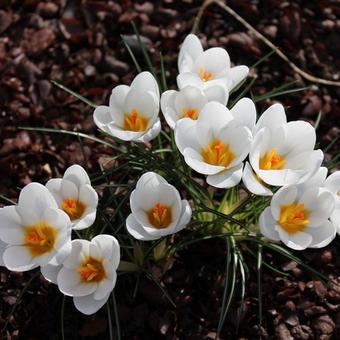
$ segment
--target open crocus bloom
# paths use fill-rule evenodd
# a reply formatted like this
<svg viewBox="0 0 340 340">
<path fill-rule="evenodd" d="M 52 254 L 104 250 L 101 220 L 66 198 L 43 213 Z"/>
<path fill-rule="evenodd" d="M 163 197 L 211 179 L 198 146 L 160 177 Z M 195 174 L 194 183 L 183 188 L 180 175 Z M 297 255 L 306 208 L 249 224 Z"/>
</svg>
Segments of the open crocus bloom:
<svg viewBox="0 0 340 340">
<path fill-rule="evenodd" d="M 243 98 L 230 110 L 220 103 L 214 102 L 210 102 L 205 105 L 196 121 L 185 118 L 177 122 L 175 129 L 175 139 L 177 146 L 184 157 L 186 163 L 193 169 L 201 174 L 208 175 L 207 179 L 207 183 L 215 187 L 222 188 L 229 188 L 235 186 L 240 182 L 242 175 L 243 161 L 247 156 L 249 152 L 252 140 L 252 134 L 251 132 L 254 128 L 256 116 L 254 103 L 249 98 Z"/>
<path fill-rule="evenodd" d="M 231 90 L 247 77 L 249 71 L 248 67 L 243 65 L 234 67 L 230 67 L 230 61 L 229 54 L 223 48 L 217 47 L 210 48 L 204 51 L 200 41 L 197 36 L 193 34 L 189 34 L 185 39 L 182 45 L 179 53 L 178 62 L 179 74 L 177 78 L 177 82 L 180 89 L 188 85 L 193 85 L 201 88 L 206 89 L 213 85 L 220 85 L 229 90 Z"/>
<path fill-rule="evenodd" d="M 160 98 L 158 85 L 155 79 L 150 72 L 142 72 L 136 76 L 130 86 L 124 85 L 120 85 L 114 88 L 110 97 L 109 106 L 98 106 L 94 112 L 94 122 L 100 129 L 107 133 L 124 141 L 147 142 L 153 139 L 159 134 L 161 127 L 159 116 L 159 100 Z"/>
<path fill-rule="evenodd" d="M 44 276 L 47 280 L 56 284 L 62 293 L 68 296 L 72 296 L 76 307 L 81 312 L 88 315 L 95 313 L 104 305 L 115 285 L 117 276 L 116 271 L 120 261 L 120 247 L 118 242 L 113 236 L 101 234 L 97 236 L 90 241 L 84 240 L 73 240 L 71 244 L 72 248 L 70 253 L 61 266 L 53 266 L 49 265 L 41 268 Z"/>
<path fill-rule="evenodd" d="M 296 185 L 282 188 L 273 195 L 270 206 L 265 209 L 261 215 L 259 223 L 261 233 L 266 237 L 272 240 L 277 241 L 281 240 L 289 247 L 296 250 L 302 250 L 308 247 L 313 248 L 320 248 L 329 244 L 334 238 L 336 234 L 336 230 L 332 223 L 328 220 L 334 209 L 334 197 L 328 190 L 318 187 L 305 188 Z"/>
<path fill-rule="evenodd" d="M 162 94 L 161 101 L 161 108 L 164 116 L 169 126 L 174 130 L 176 122 L 180 119 L 185 118 L 196 120 L 198 117 L 201 110 L 208 101 L 217 101 L 226 106 L 228 99 L 228 91 L 219 85 L 213 86 L 204 91 L 196 87 L 188 85 L 179 91 L 171 90 L 166 91 Z"/>
<path fill-rule="evenodd" d="M 49 263 L 57 265 L 63 261 L 65 257 L 69 254 L 71 241 L 71 225 L 69 217 L 63 211 L 59 209 L 53 197 L 50 193 L 43 185 L 36 183 L 30 183 L 22 189 L 17 205 L 9 206 L 0 209 L 0 238 L 6 245 L 2 244 L 3 255 L 2 257 L 4 265 L 9 269 L 15 271 L 26 271 Z"/>
<path fill-rule="evenodd" d="M 336 171 L 327 178 L 325 182 L 325 187 L 332 193 L 335 200 L 335 208 L 333 213 L 332 214 L 330 219 L 336 228 L 338 233 L 340 234 L 340 171 Z"/>
<path fill-rule="evenodd" d="M 137 183 L 136 188 L 132 193 L 130 199 L 130 204 L 132 213 L 127 218 L 126 223 L 127 229 L 130 234 L 137 239 L 145 241 L 158 239 L 163 236 L 169 235 L 177 232 L 186 227 L 190 220 L 192 212 L 189 204 L 187 200 L 181 200 L 179 193 L 176 188 L 171 185 L 162 177 L 153 172 L 147 172 L 141 176 Z"/>
<path fill-rule="evenodd" d="M 266 186 L 266 184 L 276 186 L 285 186 L 302 183 L 307 180 L 317 172 L 323 160 L 323 151 L 314 149 L 316 138 L 315 130 L 309 123 L 302 121 L 297 121 L 287 122 L 283 106 L 280 104 L 274 104 L 265 111 L 259 119 L 254 130 L 254 140 L 250 151 L 249 158 L 251 166 L 247 165 L 246 170 L 243 175 L 243 182 L 250 191 L 258 195 L 272 195 L 272 193 Z"/>
<path fill-rule="evenodd" d="M 92 187 L 89 177 L 84 169 L 78 165 L 73 165 L 66 170 L 62 179 L 52 179 L 47 182 L 46 186 L 55 199 L 60 209 L 61 209 L 69 216 L 72 223 L 72 229 L 78 230 L 87 228 L 91 226 L 95 220 L 98 201 L 98 196 L 96 192 Z"/>
</svg>

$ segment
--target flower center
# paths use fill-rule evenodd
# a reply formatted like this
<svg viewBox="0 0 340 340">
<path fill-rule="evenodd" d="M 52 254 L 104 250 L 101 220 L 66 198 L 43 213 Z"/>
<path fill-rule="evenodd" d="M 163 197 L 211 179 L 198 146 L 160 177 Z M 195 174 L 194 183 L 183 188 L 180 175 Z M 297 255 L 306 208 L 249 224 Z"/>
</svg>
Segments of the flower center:
<svg viewBox="0 0 340 340">
<path fill-rule="evenodd" d="M 149 221 L 156 229 L 160 229 L 167 228 L 170 224 L 172 221 L 172 214 L 171 207 L 169 207 L 165 206 L 158 203 L 157 204 L 147 212 Z"/>
<path fill-rule="evenodd" d="M 280 213 L 279 221 L 278 222 L 281 227 L 289 234 L 294 234 L 303 231 L 309 223 L 308 217 L 308 213 L 303 204 L 292 203 L 294 204 L 281 206 Z"/>
<path fill-rule="evenodd" d="M 205 148 L 201 151 L 201 154 L 204 162 L 212 165 L 221 166 L 227 167 L 235 158 L 235 155 L 228 145 L 226 145 L 222 142 L 220 140 L 216 139 Z"/>
<path fill-rule="evenodd" d="M 198 116 L 198 110 L 194 108 L 183 108 L 182 111 L 182 117 L 185 118 L 189 118 L 193 120 L 197 120 Z"/>
<path fill-rule="evenodd" d="M 62 210 L 67 213 L 71 220 L 72 221 L 76 220 L 82 217 L 86 208 L 86 205 L 80 201 L 74 198 L 70 198 L 64 200 L 61 205 Z"/>
<path fill-rule="evenodd" d="M 78 269 L 79 274 L 82 281 L 86 283 L 97 282 L 99 282 L 103 280 L 106 276 L 106 274 L 102 261 L 100 261 L 91 257 L 89 257 L 85 259 L 85 260 L 82 264 Z"/>
<path fill-rule="evenodd" d="M 265 170 L 280 170 L 284 169 L 286 162 L 286 161 L 282 156 L 278 155 L 277 150 L 276 148 L 273 148 L 263 156 L 260 159 L 260 169 Z"/>
<path fill-rule="evenodd" d="M 139 115 L 137 110 L 136 109 L 132 109 L 130 113 L 131 114 L 125 114 L 123 129 L 127 131 L 132 131 L 139 132 L 144 131 L 146 130 L 148 125 L 149 119 L 143 116 Z"/>
<path fill-rule="evenodd" d="M 213 73 L 210 72 L 203 68 L 201 68 L 198 70 L 198 74 L 202 81 L 205 82 L 206 82 L 213 79 L 214 77 Z"/>
<path fill-rule="evenodd" d="M 41 221 L 36 224 L 27 226 L 25 229 L 24 244 L 28 249 L 32 257 L 40 256 L 53 250 L 55 243 L 57 235 L 57 230 L 52 227 L 44 221 Z"/>
</svg>

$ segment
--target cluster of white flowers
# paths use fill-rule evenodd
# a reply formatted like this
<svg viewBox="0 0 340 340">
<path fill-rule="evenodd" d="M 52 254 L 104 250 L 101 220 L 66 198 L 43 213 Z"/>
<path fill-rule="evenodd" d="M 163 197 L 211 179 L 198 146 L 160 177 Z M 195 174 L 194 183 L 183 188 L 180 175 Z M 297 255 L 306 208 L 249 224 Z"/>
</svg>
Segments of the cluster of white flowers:
<svg viewBox="0 0 340 340">
<path fill-rule="evenodd" d="M 288 122 L 282 105 L 274 104 L 265 111 L 256 122 L 256 110 L 254 102 L 248 98 L 242 98 L 230 110 L 226 107 L 230 90 L 240 84 L 248 75 L 249 69 L 245 66 L 230 67 L 229 55 L 224 49 L 217 47 L 204 51 L 198 38 L 191 33 L 186 38 L 179 52 L 177 83 L 179 90 L 167 90 L 161 96 L 156 79 L 148 72 L 141 72 L 130 85 L 119 85 L 113 89 L 108 106 L 98 106 L 94 112 L 94 120 L 97 126 L 106 133 L 122 140 L 145 143 L 153 139 L 160 133 L 161 125 L 159 114 L 160 107 L 170 128 L 174 130 L 175 142 L 187 165 L 198 173 L 206 176 L 207 183 L 212 186 L 226 189 L 238 185 L 242 180 L 246 188 L 255 195 L 272 196 L 270 205 L 261 214 L 259 223 L 261 233 L 270 240 L 284 242 L 288 247 L 299 250 L 309 247 L 319 248 L 327 245 L 340 230 L 340 172 L 335 172 L 327 178 L 327 169 L 321 166 L 324 156 L 322 150 L 315 150 L 316 136 L 313 126 L 303 121 Z M 71 230 L 80 230 L 90 227 L 95 221 L 98 202 L 98 197 L 85 170 L 77 164 L 67 169 L 62 179 L 52 179 L 44 186 L 38 183 L 31 183 L 22 189 L 17 205 L 0 208 L 0 263 L 13 271 L 24 271 L 39 267 L 45 278 L 58 285 L 60 291 L 66 295 L 72 296 L 77 309 L 86 314 L 93 314 L 106 302 L 116 283 L 116 273 L 120 260 L 120 245 L 112 235 L 98 235 L 91 240 L 71 239 Z M 155 172 L 147 172 L 141 176 L 130 198 L 131 213 L 126 220 L 127 231 L 136 239 L 146 241 L 154 240 L 178 232 L 188 225 L 192 212 L 188 200 L 181 200 L 178 190 Z"/>
</svg>

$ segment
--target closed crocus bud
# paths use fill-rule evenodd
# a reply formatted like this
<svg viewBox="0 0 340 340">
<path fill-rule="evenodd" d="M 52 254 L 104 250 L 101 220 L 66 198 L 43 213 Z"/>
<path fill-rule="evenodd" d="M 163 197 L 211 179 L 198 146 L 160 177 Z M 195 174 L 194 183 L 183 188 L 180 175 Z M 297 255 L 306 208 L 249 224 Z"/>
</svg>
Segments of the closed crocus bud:
<svg viewBox="0 0 340 340">
<path fill-rule="evenodd" d="M 340 171 L 336 171 L 327 178 L 325 184 L 326 189 L 327 189 L 332 193 L 335 200 L 335 207 L 334 211 L 331 216 L 331 220 L 334 225 L 336 228 L 338 233 L 340 234 Z"/>
<path fill-rule="evenodd" d="M 285 186 L 303 183 L 313 176 L 319 169 L 324 157 L 322 150 L 314 150 L 316 139 L 316 135 L 315 130 L 312 125 L 304 121 L 297 121 L 287 122 L 285 111 L 281 104 L 275 104 L 270 107 L 262 114 L 257 123 L 254 130 L 254 139 L 249 156 L 249 161 L 251 166 L 247 165 L 243 175 L 243 182 L 250 191 L 258 195 L 272 195 L 272 193 L 265 185 L 280 186 Z"/>
<path fill-rule="evenodd" d="M 177 120 L 184 118 L 189 118 L 195 120 L 198 118 L 200 112 L 206 103 L 210 101 L 217 101 L 226 106 L 228 99 L 228 91 L 221 86 L 212 86 L 208 89 L 204 91 L 196 87 L 189 85 L 178 91 L 172 90 L 165 91 L 162 95 L 161 100 L 161 108 L 164 116 L 169 126 L 174 130 Z"/>
<path fill-rule="evenodd" d="M 25 271 L 30 270 L 39 266 L 50 264 L 56 265 L 61 263 L 70 252 L 71 238 L 71 225 L 70 220 L 67 214 L 59 209 L 53 197 L 47 189 L 42 185 L 38 183 L 30 183 L 21 190 L 17 205 L 9 206 L 0 209 L 0 238 L 2 241 L 1 247 L 3 251 L 2 259 L 5 266 L 9 269 L 15 271 Z"/>
<path fill-rule="evenodd" d="M 90 227 L 94 223 L 96 216 L 96 211 L 98 203 L 98 196 L 96 192 L 92 187 L 89 177 L 85 170 L 80 165 L 73 165 L 66 170 L 62 179 L 52 179 L 47 182 L 46 186 L 56 200 L 58 207 L 64 211 L 69 216 L 72 223 L 72 229 L 79 230 Z"/>
<path fill-rule="evenodd" d="M 141 176 L 137 183 L 136 188 L 132 193 L 130 199 L 131 212 L 126 221 L 127 230 L 134 238 L 145 241 L 160 239 L 160 237 L 176 233 L 186 227 L 190 220 L 192 212 L 189 204 L 187 200 L 181 200 L 178 190 L 167 182 L 164 178 L 153 172 L 148 172 Z"/>
<path fill-rule="evenodd" d="M 334 197 L 329 191 L 323 188 L 313 186 L 309 188 L 297 185 L 282 188 L 273 195 L 270 206 L 265 209 L 261 215 L 259 220 L 260 230 L 263 235 L 268 238 L 275 241 L 281 241 L 291 248 L 297 250 L 302 250 L 308 248 L 320 248 L 329 244 L 334 238 L 336 234 L 336 230 L 332 223 L 328 220 L 334 209 Z"/>
<path fill-rule="evenodd" d="M 117 276 L 116 271 L 120 261 L 120 247 L 118 242 L 112 235 L 98 235 L 90 241 L 77 239 L 72 241 L 72 250 L 61 266 L 50 266 L 42 267 L 42 272 L 45 278 L 50 281 L 58 284 L 59 290 L 64 294 L 72 297 L 76 308 L 81 312 L 88 315 L 93 314 L 99 310 L 107 301 L 115 285 Z"/>
<path fill-rule="evenodd" d="M 185 39 L 180 49 L 178 60 L 178 64 L 179 74 L 177 78 L 177 82 L 180 89 L 188 85 L 191 85 L 206 89 L 214 85 L 220 85 L 229 90 L 233 89 L 237 85 L 246 78 L 249 72 L 249 68 L 243 65 L 234 67 L 230 67 L 230 60 L 229 55 L 225 49 L 218 47 L 209 48 L 204 52 L 200 41 L 197 36 L 193 34 L 189 34 Z"/>
<path fill-rule="evenodd" d="M 229 188 L 235 186 L 240 182 L 242 175 L 243 161 L 247 156 L 251 147 L 252 137 L 252 131 L 255 125 L 256 115 L 254 103 L 249 98 L 244 98 L 237 103 L 230 111 L 223 105 L 216 102 L 210 102 L 205 105 L 196 121 L 186 118 L 177 122 L 175 129 L 175 140 L 178 148 L 184 157 L 186 163 L 193 169 L 199 173 L 207 175 L 207 183 L 215 187 L 222 188 Z"/>
<path fill-rule="evenodd" d="M 157 82 L 150 72 L 142 72 L 136 76 L 130 86 L 124 85 L 120 85 L 114 88 L 110 97 L 109 106 L 98 106 L 94 112 L 94 123 L 103 131 L 115 137 L 125 141 L 144 142 L 148 142 L 156 137 L 159 133 L 161 129 L 161 124 L 159 118 L 159 104 L 160 96 Z"/>
</svg>

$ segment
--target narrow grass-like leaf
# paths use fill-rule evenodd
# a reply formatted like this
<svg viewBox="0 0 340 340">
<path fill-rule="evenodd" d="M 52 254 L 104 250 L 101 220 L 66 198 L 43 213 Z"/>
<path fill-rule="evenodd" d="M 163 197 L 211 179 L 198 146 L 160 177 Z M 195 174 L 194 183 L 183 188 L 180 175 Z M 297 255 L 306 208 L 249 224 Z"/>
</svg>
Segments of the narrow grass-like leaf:
<svg viewBox="0 0 340 340">
<path fill-rule="evenodd" d="M 50 80 L 52 84 L 56 86 L 62 90 L 68 93 L 74 97 L 80 100 L 93 108 L 96 108 L 97 106 L 97 105 L 88 99 L 84 97 L 67 87 L 54 80 Z"/>
<path fill-rule="evenodd" d="M 258 245 L 257 258 L 257 278 L 258 298 L 258 312 L 259 324 L 261 327 L 262 323 L 262 245 L 260 244 Z"/>
<path fill-rule="evenodd" d="M 163 92 L 167 90 L 168 86 L 167 88 L 166 73 L 164 63 L 164 59 L 162 54 L 160 51 L 160 60 L 161 72 L 161 76 Z"/>
<path fill-rule="evenodd" d="M 226 249 L 227 247 L 226 261 L 225 274 L 224 287 L 222 300 L 221 311 L 221 315 L 225 309 L 226 302 L 228 289 L 229 285 L 229 277 L 231 277 L 230 272 L 231 252 L 231 244 L 230 237 L 227 237 L 226 240 Z"/>
<path fill-rule="evenodd" d="M 236 98 L 232 101 L 231 102 L 229 108 L 230 109 L 250 90 L 254 84 L 257 79 L 257 77 L 252 77 L 249 83 Z"/>
<path fill-rule="evenodd" d="M 127 50 L 135 66 L 138 73 L 141 73 L 142 71 L 142 70 L 136 58 L 129 45 L 125 39 L 123 35 L 121 35 L 121 38 L 125 47 Z"/>
<path fill-rule="evenodd" d="M 112 294 L 112 298 L 114 313 L 116 327 L 116 331 L 117 335 L 116 340 L 121 340 L 121 334 L 119 318 L 118 311 L 117 303 L 115 295 L 115 291 L 113 289 L 111 296 Z"/>
<path fill-rule="evenodd" d="M 270 56 L 274 54 L 276 51 L 276 49 L 274 49 L 272 50 L 257 61 L 252 65 L 251 64 L 250 68 L 255 68 L 261 64 L 265 61 L 270 58 Z"/>
<path fill-rule="evenodd" d="M 152 64 L 151 60 L 147 51 L 144 43 L 141 38 L 136 26 L 134 22 L 132 20 L 132 26 L 135 34 L 137 38 L 138 43 L 141 49 L 146 63 L 150 71 L 154 76 L 157 80 L 157 76 L 154 68 Z"/>
<path fill-rule="evenodd" d="M 0 199 L 1 199 L 8 203 L 15 205 L 17 204 L 16 202 L 10 199 L 5 196 L 0 194 Z"/>
<path fill-rule="evenodd" d="M 112 321 L 109 302 L 108 300 L 105 305 L 106 305 L 106 309 L 109 329 L 109 338 L 110 340 L 114 340 L 113 333 L 112 325 Z"/>
<path fill-rule="evenodd" d="M 317 130 L 321 121 L 322 117 L 322 111 L 319 111 L 317 118 L 314 125 L 315 130 Z"/>
<path fill-rule="evenodd" d="M 76 137 L 79 138 L 79 137 L 91 140 L 99 143 L 109 147 L 117 151 L 122 152 L 122 150 L 117 147 L 116 146 L 101 139 L 79 132 L 70 131 L 61 129 L 44 128 L 40 127 L 18 127 L 18 129 L 30 131 L 46 132 L 51 133 L 55 133 L 71 135 Z"/>
</svg>

